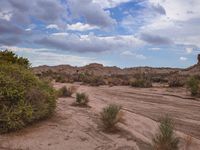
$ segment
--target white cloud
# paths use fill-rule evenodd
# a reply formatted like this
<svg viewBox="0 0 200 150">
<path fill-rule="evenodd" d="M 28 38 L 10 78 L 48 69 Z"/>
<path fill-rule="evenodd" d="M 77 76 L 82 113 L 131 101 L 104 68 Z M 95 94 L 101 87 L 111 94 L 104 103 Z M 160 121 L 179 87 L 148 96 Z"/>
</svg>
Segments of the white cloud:
<svg viewBox="0 0 200 150">
<path fill-rule="evenodd" d="M 128 35 L 110 36 L 97 36 L 92 34 L 86 35 L 78 35 L 74 33 L 67 34 L 59 33 L 55 33 L 51 35 L 51 36 L 43 38 L 37 41 L 39 44 L 52 48 L 60 49 L 65 51 L 82 52 L 95 52 L 95 53 L 108 51 L 115 52 L 119 52 L 123 50 L 132 50 L 135 48 L 144 44 L 145 43 L 132 35 Z"/>
<path fill-rule="evenodd" d="M 162 49 L 157 47 L 156 47 L 154 48 L 150 48 L 150 50 L 155 51 L 160 51 Z"/>
<path fill-rule="evenodd" d="M 27 28 L 27 29 L 24 30 L 26 31 L 31 31 L 32 29 L 31 28 Z"/>
<path fill-rule="evenodd" d="M 77 23 L 69 25 L 68 23 L 67 28 L 68 30 L 83 31 L 92 30 L 100 28 L 99 27 L 94 25 L 84 24 L 79 22 Z"/>
<path fill-rule="evenodd" d="M 193 48 L 192 47 L 188 47 L 187 49 L 186 47 L 186 51 L 189 55 L 190 54 L 193 52 Z"/>
<path fill-rule="evenodd" d="M 196 47 L 200 47 L 199 38 L 200 40 L 200 25 L 199 27 L 200 19 L 200 11 L 199 7 L 200 5 L 200 1 L 196 0 L 175 0 L 177 1 L 149 0 L 150 4 L 158 4 L 162 6 L 165 10 L 166 11 L 166 15 L 159 16 L 155 17 L 144 17 L 142 18 L 146 18 L 146 22 L 140 27 L 139 32 L 138 34 L 143 33 L 147 33 L 153 35 L 157 35 L 164 36 L 169 39 L 171 39 L 175 45 L 186 45 Z M 149 15 L 145 13 L 144 16 L 145 16 Z"/>
<path fill-rule="evenodd" d="M 7 20 L 5 21 L 10 21 L 11 17 L 12 17 L 12 13 L 8 12 L 0 12 L 0 19 Z"/>
<path fill-rule="evenodd" d="M 0 49 L 9 49 L 13 51 L 19 55 L 25 57 L 29 59 L 32 65 L 32 66 L 47 65 L 53 66 L 56 65 L 65 64 L 69 64 L 75 66 L 81 66 L 86 65 L 92 63 L 99 63 L 105 65 L 105 66 L 110 64 L 109 63 L 104 61 L 99 60 L 95 58 L 89 57 L 78 56 L 70 54 L 60 53 L 59 53 L 55 51 L 55 54 L 54 52 L 50 52 L 49 49 L 42 48 L 40 49 L 29 48 L 19 47 L 0 47 Z"/>
<path fill-rule="evenodd" d="M 69 35 L 69 33 L 65 32 L 60 32 L 56 33 L 53 33 L 52 36 L 55 36 L 64 37 Z"/>
<path fill-rule="evenodd" d="M 121 55 L 134 57 L 140 59 L 146 59 L 146 56 L 145 56 L 141 54 L 137 54 L 130 51 L 125 51 L 121 53 Z"/>
<path fill-rule="evenodd" d="M 180 57 L 179 59 L 182 61 L 186 61 L 188 59 L 185 57 Z"/>
<path fill-rule="evenodd" d="M 59 29 L 58 25 L 54 24 L 51 24 L 45 27 L 48 29 L 54 29 L 59 30 Z"/>
<path fill-rule="evenodd" d="M 111 17 L 110 12 L 111 11 L 107 11 L 101 7 L 100 7 L 99 3 L 95 3 L 91 0 L 68 0 L 68 7 L 70 12 L 70 16 L 73 18 L 81 18 L 85 20 L 88 24 L 93 25 L 94 25 L 105 28 L 106 27 L 111 27 L 116 24 L 116 20 L 115 19 Z"/>
<path fill-rule="evenodd" d="M 117 6 L 121 4 L 121 3 L 125 3 L 130 1 L 132 0 L 93 0 L 94 3 L 98 3 L 102 8 L 112 8 Z"/>
<path fill-rule="evenodd" d="M 200 15 L 200 11 L 199 7 L 200 5 L 200 1 L 198 0 L 177 0 L 173 1 L 167 0 L 150 0 L 151 3 L 156 4 L 160 4 L 165 9 L 167 17 L 172 20 L 181 21 L 185 21 L 190 19 L 199 17 Z"/>
</svg>

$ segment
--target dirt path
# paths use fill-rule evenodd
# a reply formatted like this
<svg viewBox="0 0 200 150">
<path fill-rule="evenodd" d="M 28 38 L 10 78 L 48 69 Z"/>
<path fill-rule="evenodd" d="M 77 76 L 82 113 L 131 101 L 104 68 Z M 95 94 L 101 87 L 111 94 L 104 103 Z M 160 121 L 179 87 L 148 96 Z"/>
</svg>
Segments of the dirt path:
<svg viewBox="0 0 200 150">
<path fill-rule="evenodd" d="M 188 150 L 200 150 L 200 101 L 191 99 L 185 89 L 172 89 L 160 88 L 138 89 L 120 86 L 116 87 L 109 87 L 105 86 L 97 87 L 92 87 L 76 85 L 78 87 L 78 91 L 82 91 L 88 93 L 90 98 L 90 104 L 91 108 L 82 108 L 70 106 L 75 99 L 74 97 L 70 98 L 62 98 L 58 99 L 56 113 L 52 118 L 41 122 L 15 133 L 0 136 L 0 149 L 11 150 L 80 150 L 78 149 L 87 150 L 149 150 L 152 137 L 156 132 L 158 124 L 158 119 L 165 114 L 169 114 L 175 121 L 177 135 L 182 138 L 180 146 L 182 150 L 184 150 L 185 143 L 183 139 L 189 134 L 192 138 L 192 142 Z M 103 107 L 111 103 L 121 104 L 125 113 L 126 124 L 119 124 L 120 131 L 114 134 L 108 134 L 103 132 L 99 126 L 99 113 Z M 65 84 L 55 84 L 56 88 L 62 87 Z"/>
</svg>

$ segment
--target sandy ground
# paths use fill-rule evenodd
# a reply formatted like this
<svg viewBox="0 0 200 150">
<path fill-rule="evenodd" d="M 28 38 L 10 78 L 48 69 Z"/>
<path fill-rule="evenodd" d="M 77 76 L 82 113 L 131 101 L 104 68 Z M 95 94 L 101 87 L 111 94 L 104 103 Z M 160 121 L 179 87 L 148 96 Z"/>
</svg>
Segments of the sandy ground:
<svg viewBox="0 0 200 150">
<path fill-rule="evenodd" d="M 122 86 L 110 87 L 106 86 L 94 87 L 85 86 L 76 84 L 78 91 L 86 92 L 89 96 L 90 100 L 89 104 L 92 108 L 86 108 L 74 107 L 70 105 L 75 101 L 75 95 L 71 98 L 59 98 L 57 101 L 57 107 L 55 115 L 44 121 L 37 123 L 18 132 L 4 135 L 0 135 L 0 149 L 5 150 L 80 150 L 78 149 L 87 150 L 150 150 L 151 139 L 156 132 L 157 131 L 159 118 L 167 114 L 173 118 L 175 122 L 176 135 L 179 136 L 181 140 L 180 147 L 181 150 L 200 150 L 200 100 L 191 98 L 185 89 L 180 88 L 176 89 L 162 88 L 155 87 L 157 88 L 140 89 Z M 118 124 L 119 131 L 115 133 L 108 133 L 102 132 L 99 119 L 99 113 L 102 109 L 102 108 L 111 103 L 121 104 L 125 115 L 124 117 L 126 121 L 124 124 Z M 186 143 L 185 140 L 188 136 L 192 138 L 191 143 L 188 148 L 185 147 Z M 54 87 L 59 88 L 67 84 L 60 84 L 56 83 Z"/>
</svg>

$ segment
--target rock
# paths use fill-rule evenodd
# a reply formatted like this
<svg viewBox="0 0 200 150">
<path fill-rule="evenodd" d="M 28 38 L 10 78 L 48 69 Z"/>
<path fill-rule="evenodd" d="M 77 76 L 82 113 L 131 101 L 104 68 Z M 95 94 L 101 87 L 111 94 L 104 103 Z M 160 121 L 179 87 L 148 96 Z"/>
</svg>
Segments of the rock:
<svg viewBox="0 0 200 150">
<path fill-rule="evenodd" d="M 198 64 L 200 64 L 200 54 L 199 53 L 197 58 L 198 60 Z"/>
</svg>

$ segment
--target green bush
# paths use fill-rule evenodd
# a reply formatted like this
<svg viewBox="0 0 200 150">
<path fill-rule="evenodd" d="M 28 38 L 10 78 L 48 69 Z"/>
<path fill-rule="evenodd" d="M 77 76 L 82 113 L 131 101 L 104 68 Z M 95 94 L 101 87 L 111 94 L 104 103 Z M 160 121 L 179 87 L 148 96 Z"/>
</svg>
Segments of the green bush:
<svg viewBox="0 0 200 150">
<path fill-rule="evenodd" d="M 13 64 L 5 62 L 0 64 L 0 133 L 3 133 L 19 129 L 33 122 L 44 118 L 50 116 L 54 111 L 56 105 L 55 96 L 55 92 L 51 86 L 47 83 L 38 79 L 30 70 L 23 66 L 19 66 L 18 64 Z"/>
<path fill-rule="evenodd" d="M 58 95 L 60 97 L 71 97 L 72 95 L 75 91 L 75 87 L 71 87 L 67 88 L 68 87 L 64 86 L 60 89 L 59 88 Z"/>
<path fill-rule="evenodd" d="M 194 77 L 192 77 L 188 80 L 187 85 L 190 90 L 192 96 L 198 96 L 200 93 L 199 80 Z"/>
<path fill-rule="evenodd" d="M 131 83 L 132 88 L 133 87 L 146 88 L 152 87 L 152 82 L 150 80 L 142 79 L 137 79 Z"/>
<path fill-rule="evenodd" d="M 121 106 L 119 106 L 114 104 L 110 104 L 110 105 L 102 109 L 104 110 L 101 113 L 101 120 L 103 124 L 104 129 L 108 131 L 112 131 L 115 130 L 115 125 L 119 122 L 123 122 L 122 114 L 121 110 Z"/>
<path fill-rule="evenodd" d="M 28 59 L 22 57 L 18 57 L 16 54 L 11 51 L 7 50 L 3 51 L 0 51 L 0 63 L 16 64 L 17 64 L 26 68 L 29 68 L 30 67 L 30 63 L 29 63 Z"/>
<path fill-rule="evenodd" d="M 84 93 L 76 93 L 76 104 L 80 105 L 81 106 L 87 106 L 89 101 L 89 99 L 88 95 L 87 95 Z"/>
<path fill-rule="evenodd" d="M 174 131 L 173 123 L 172 118 L 171 120 L 168 116 L 164 118 L 162 118 L 161 123 L 159 127 L 159 131 L 153 139 L 153 143 L 152 148 L 154 150 L 178 150 L 179 139 L 176 136 L 175 138 Z"/>
</svg>

